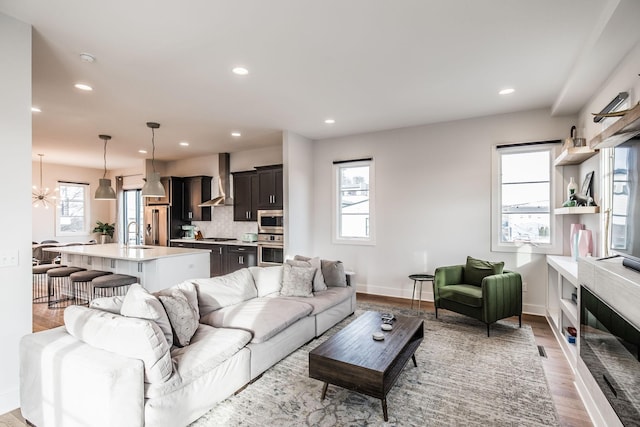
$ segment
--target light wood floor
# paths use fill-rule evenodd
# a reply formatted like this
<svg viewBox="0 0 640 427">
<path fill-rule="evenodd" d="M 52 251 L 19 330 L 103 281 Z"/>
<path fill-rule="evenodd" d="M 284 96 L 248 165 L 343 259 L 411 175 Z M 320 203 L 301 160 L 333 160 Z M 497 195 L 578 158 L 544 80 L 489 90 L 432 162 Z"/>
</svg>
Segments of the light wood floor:
<svg viewBox="0 0 640 427">
<path fill-rule="evenodd" d="M 568 363 L 553 333 L 544 317 L 528 315 L 523 315 L 523 322 L 530 325 L 535 336 L 536 344 L 544 347 L 548 358 L 541 358 L 549 386 L 562 426 L 573 427 L 588 427 L 592 424 L 574 385 L 574 376 Z M 48 309 L 46 304 L 33 304 L 33 331 L 35 332 L 52 328 L 63 324 L 63 309 Z M 358 294 L 357 299 L 361 301 L 386 303 L 396 305 L 400 307 L 411 307 L 411 300 L 363 294 Z M 0 416 L 0 427 L 14 427 L 27 425 L 21 415 L 19 408 L 9 413 Z M 425 311 L 433 310 L 433 304 L 423 301 L 420 308 Z"/>
</svg>

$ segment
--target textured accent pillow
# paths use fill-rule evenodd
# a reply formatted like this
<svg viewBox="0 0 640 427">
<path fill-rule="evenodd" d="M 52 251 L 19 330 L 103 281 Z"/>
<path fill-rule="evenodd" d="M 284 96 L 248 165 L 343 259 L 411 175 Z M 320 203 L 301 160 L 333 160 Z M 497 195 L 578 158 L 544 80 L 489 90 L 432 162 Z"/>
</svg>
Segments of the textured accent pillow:
<svg viewBox="0 0 640 427">
<path fill-rule="evenodd" d="M 315 268 L 304 266 L 296 266 L 288 262 L 283 265 L 283 278 L 282 287 L 280 292 L 282 296 L 313 297 L 313 282 L 312 282 L 315 272 Z"/>
<path fill-rule="evenodd" d="M 174 344 L 179 347 L 183 347 L 189 345 L 191 339 L 195 333 L 199 325 L 199 319 L 196 311 L 192 306 L 184 292 L 178 289 L 174 289 L 170 295 L 161 295 L 158 297 L 165 309 L 170 321 L 173 330 Z"/>
<path fill-rule="evenodd" d="M 136 283 L 131 285 L 122 303 L 120 314 L 127 317 L 133 317 L 155 321 L 162 331 L 170 346 L 173 341 L 173 335 L 170 322 L 166 312 L 163 306 L 159 300 L 140 285 Z"/>
<path fill-rule="evenodd" d="M 310 258 L 299 255 L 294 256 L 294 262 L 299 261 L 308 263 L 308 266 L 316 268 L 316 271 L 313 280 L 313 292 L 323 291 L 327 289 L 327 288 L 321 267 L 321 261 L 319 257 Z"/>
<path fill-rule="evenodd" d="M 325 282 L 328 287 L 347 287 L 347 281 L 343 263 L 341 261 L 337 261 L 321 260 L 321 268 Z"/>
<path fill-rule="evenodd" d="M 192 307 L 196 310 L 199 319 L 199 307 L 197 291 L 196 285 L 190 281 L 186 281 L 175 285 L 170 288 L 159 291 L 153 293 L 154 296 L 158 297 L 161 295 L 166 295 L 170 296 L 174 289 L 178 289 L 184 293 Z"/>
<path fill-rule="evenodd" d="M 493 262 L 481 260 L 468 256 L 464 272 L 464 283 L 472 285 L 481 286 L 483 279 L 488 276 L 498 274 L 502 274 L 504 266 L 504 262 Z"/>
</svg>

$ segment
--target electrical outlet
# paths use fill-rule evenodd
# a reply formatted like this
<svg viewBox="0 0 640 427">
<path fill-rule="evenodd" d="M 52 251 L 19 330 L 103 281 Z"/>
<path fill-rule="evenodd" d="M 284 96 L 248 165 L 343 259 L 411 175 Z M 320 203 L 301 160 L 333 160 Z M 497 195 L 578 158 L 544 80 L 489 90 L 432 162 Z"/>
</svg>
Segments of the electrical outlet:
<svg viewBox="0 0 640 427">
<path fill-rule="evenodd" d="M 18 266 L 18 252 L 19 251 L 15 250 L 13 251 L 5 252 L 1 252 L 0 255 L 0 267 L 13 267 Z"/>
<path fill-rule="evenodd" d="M 528 290 L 528 284 L 527 282 L 523 282 L 522 284 L 522 288 L 523 292 L 527 292 Z"/>
</svg>

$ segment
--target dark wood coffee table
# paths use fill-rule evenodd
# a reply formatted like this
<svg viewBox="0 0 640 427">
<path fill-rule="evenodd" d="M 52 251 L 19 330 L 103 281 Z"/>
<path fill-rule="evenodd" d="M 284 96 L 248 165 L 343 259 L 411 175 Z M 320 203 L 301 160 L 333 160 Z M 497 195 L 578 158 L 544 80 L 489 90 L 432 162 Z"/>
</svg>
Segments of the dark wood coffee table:
<svg viewBox="0 0 640 427">
<path fill-rule="evenodd" d="M 423 340 L 424 332 L 423 320 L 415 317 L 396 316 L 392 331 L 381 331 L 381 313 L 368 311 L 364 313 L 346 327 L 309 353 L 309 377 L 325 382 L 321 396 L 324 400 L 329 383 L 362 393 L 381 400 L 384 420 L 388 421 L 386 396 L 410 357 L 416 367 L 415 351 Z M 371 337 L 374 332 L 384 332 L 385 340 L 377 341 Z"/>
</svg>

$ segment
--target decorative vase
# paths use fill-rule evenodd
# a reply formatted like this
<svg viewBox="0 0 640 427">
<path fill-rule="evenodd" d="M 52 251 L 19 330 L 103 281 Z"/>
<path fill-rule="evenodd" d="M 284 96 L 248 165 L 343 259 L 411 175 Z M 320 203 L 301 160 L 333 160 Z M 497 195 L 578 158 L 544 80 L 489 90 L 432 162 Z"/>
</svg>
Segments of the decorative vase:
<svg viewBox="0 0 640 427">
<path fill-rule="evenodd" d="M 567 199 L 572 195 L 576 193 L 577 191 L 577 185 L 574 179 L 574 177 L 570 177 L 570 181 L 568 185 L 567 186 Z"/>
<path fill-rule="evenodd" d="M 570 238 L 569 242 L 570 242 L 571 255 L 574 260 L 577 260 L 578 254 L 578 236 L 579 232 L 585 228 L 584 224 L 571 224 L 570 234 Z"/>
<path fill-rule="evenodd" d="M 106 234 L 101 234 L 100 237 L 100 244 L 104 244 L 108 242 L 108 240 L 109 236 Z"/>
<path fill-rule="evenodd" d="M 579 231 L 578 236 L 578 250 L 580 257 L 585 257 L 592 254 L 593 248 L 592 235 L 591 230 L 584 229 Z"/>
</svg>

